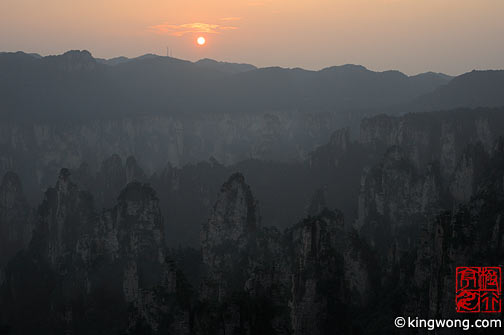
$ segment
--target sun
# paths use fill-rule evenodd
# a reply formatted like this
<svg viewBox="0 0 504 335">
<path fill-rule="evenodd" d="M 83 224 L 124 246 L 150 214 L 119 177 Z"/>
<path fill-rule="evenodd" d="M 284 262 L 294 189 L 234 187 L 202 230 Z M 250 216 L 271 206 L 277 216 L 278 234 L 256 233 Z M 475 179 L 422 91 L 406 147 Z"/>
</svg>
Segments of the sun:
<svg viewBox="0 0 504 335">
<path fill-rule="evenodd" d="M 206 43 L 206 39 L 203 37 L 201 36 L 197 38 L 197 44 L 201 46 L 205 45 Z"/>
</svg>

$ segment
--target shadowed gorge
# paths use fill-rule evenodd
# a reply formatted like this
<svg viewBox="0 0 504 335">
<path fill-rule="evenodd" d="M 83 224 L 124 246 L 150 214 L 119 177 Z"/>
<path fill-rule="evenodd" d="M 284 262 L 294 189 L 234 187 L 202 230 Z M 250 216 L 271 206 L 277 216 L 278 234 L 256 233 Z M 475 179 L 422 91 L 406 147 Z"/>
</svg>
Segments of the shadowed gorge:
<svg viewBox="0 0 504 335">
<path fill-rule="evenodd" d="M 143 169 L 143 161 L 114 154 L 94 168 L 83 161 L 76 169 L 61 168 L 55 184 L 47 189 L 39 207 L 31 206 L 25 199 L 22 182 L 14 172 L 7 172 L 1 185 L 1 222 L 4 263 L 0 279 L 0 303 L 2 332 L 9 334 L 52 333 L 97 334 L 101 333 L 160 334 L 330 334 L 335 329 L 347 334 L 399 333 L 389 320 L 397 315 L 423 315 L 427 317 L 454 317 L 454 268 L 474 263 L 491 266 L 502 261 L 504 238 L 501 217 L 503 193 L 503 108 L 478 108 L 391 116 L 381 115 L 362 120 L 358 138 L 352 138 L 347 127 L 334 132 L 327 143 L 308 153 L 304 159 L 287 162 L 250 159 L 226 166 L 215 159 L 176 167 L 169 164 L 150 173 Z"/>
</svg>

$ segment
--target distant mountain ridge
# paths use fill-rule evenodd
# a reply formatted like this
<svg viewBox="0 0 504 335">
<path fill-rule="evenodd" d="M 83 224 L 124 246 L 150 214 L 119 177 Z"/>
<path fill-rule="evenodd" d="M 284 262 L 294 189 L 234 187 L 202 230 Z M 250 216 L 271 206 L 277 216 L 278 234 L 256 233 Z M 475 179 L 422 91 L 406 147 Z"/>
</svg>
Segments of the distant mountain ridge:
<svg viewBox="0 0 504 335">
<path fill-rule="evenodd" d="M 204 58 L 193 63 L 200 67 L 220 71 L 225 73 L 232 74 L 249 71 L 258 69 L 254 65 L 242 63 L 237 63 L 218 61 L 208 58 Z M 177 58 L 156 55 L 154 54 L 146 54 L 141 56 L 132 58 L 121 56 L 108 59 L 96 58 L 97 62 L 102 64 L 114 66 L 120 64 L 126 63 L 131 61 L 135 61 L 149 59 L 158 58 L 170 58 L 175 59 Z"/>
<path fill-rule="evenodd" d="M 193 62 L 150 54 L 131 59 L 120 57 L 107 60 L 94 58 L 88 51 L 72 50 L 61 55 L 41 57 L 20 52 L 0 54 L 0 88 L 5 92 L 0 107 L 0 116 L 4 118 L 15 116 L 46 118 L 114 117 L 127 115 L 154 114 L 207 113 L 211 111 L 228 112 L 263 112 L 273 110 L 303 110 L 317 112 L 341 113 L 356 109 L 380 107 L 402 103 L 433 91 L 450 80 L 449 76 L 438 74 L 426 74 L 409 77 L 397 71 L 373 72 L 362 66 L 346 65 L 328 68 L 318 71 L 274 67 L 257 69 L 254 65 L 219 62 L 208 59 Z"/>
<path fill-rule="evenodd" d="M 224 72 L 229 74 L 233 74 L 250 71 L 259 69 L 255 66 L 250 64 L 240 63 L 234 63 L 218 61 L 211 59 L 205 58 L 195 62 L 196 65 Z"/>
<path fill-rule="evenodd" d="M 374 115 L 382 113 L 398 115 L 407 113 L 420 112 L 441 111 L 462 108 L 495 107 L 499 107 L 504 106 L 504 70 L 475 70 L 455 77 L 447 83 L 440 85 L 433 91 L 420 96 L 407 102 L 384 108 L 379 107 L 365 111 L 370 115 Z M 421 80 L 424 75 L 429 76 L 429 73 L 416 76 Z"/>
<path fill-rule="evenodd" d="M 464 107 L 474 108 L 479 107 L 498 107 L 504 105 L 504 70 L 473 70 L 473 71 L 457 76 L 446 85 L 441 86 L 431 93 L 427 94 L 419 99 L 419 103 L 432 110 L 437 109 L 450 109 Z"/>
</svg>

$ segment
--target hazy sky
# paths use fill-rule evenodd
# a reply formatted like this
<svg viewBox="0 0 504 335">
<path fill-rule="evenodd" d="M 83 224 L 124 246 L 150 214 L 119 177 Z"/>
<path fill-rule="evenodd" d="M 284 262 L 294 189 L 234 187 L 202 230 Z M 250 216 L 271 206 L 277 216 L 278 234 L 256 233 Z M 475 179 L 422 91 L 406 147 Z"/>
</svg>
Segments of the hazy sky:
<svg viewBox="0 0 504 335">
<path fill-rule="evenodd" d="M 360 64 L 374 70 L 397 69 L 410 74 L 431 70 L 451 74 L 458 74 L 474 69 L 504 68 L 504 0 L 214 0 L 0 0 L 0 51 L 16 51 L 37 52 L 43 55 L 61 53 L 70 49 L 87 49 L 96 57 L 110 58 L 121 55 L 132 57 L 147 53 L 166 54 L 166 46 L 172 47 L 174 57 L 192 60 L 208 57 L 220 60 L 251 63 L 260 66 L 302 67 L 312 69 L 349 63 Z M 198 36 L 204 36 L 208 43 L 203 47 L 197 47 L 195 41 Z"/>
</svg>

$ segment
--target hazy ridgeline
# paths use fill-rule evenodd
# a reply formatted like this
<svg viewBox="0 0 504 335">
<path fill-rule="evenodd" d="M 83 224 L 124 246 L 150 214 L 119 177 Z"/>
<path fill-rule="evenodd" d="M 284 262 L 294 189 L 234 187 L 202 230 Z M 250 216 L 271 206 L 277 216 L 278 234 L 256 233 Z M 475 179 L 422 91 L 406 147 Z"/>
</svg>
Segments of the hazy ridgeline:
<svg viewBox="0 0 504 335">
<path fill-rule="evenodd" d="M 475 71 L 453 78 L 441 74 L 427 73 L 409 77 L 396 71 L 372 72 L 360 66 L 347 65 L 316 71 L 297 69 L 265 68 L 203 60 L 195 63 L 152 55 L 131 59 L 96 60 L 87 52 L 72 51 L 60 56 L 43 57 L 21 53 L 0 53 L 0 172 L 3 176 L 0 195 L 0 334 L 333 334 L 335 329 L 346 334 L 394 334 L 394 316 L 454 317 L 454 267 L 464 264 L 495 265 L 504 262 L 503 198 L 504 71 Z"/>
<path fill-rule="evenodd" d="M 21 53 L 0 53 L 1 87 L 0 122 L 0 173 L 16 171 L 22 178 L 31 201 L 37 202 L 40 197 L 31 197 L 53 184 L 54 176 L 61 167 L 76 169 L 85 161 L 95 173 L 104 160 L 117 153 L 123 160 L 133 155 L 149 175 L 169 164 L 177 167 L 214 158 L 226 166 L 248 159 L 288 162 L 306 160 L 314 149 L 326 143 L 337 128 L 350 127 L 352 137 L 358 136 L 361 118 L 381 113 L 396 114 L 463 107 L 494 107 L 502 105 L 503 71 L 472 72 L 453 79 L 445 75 L 429 73 L 408 77 L 396 71 L 374 72 L 352 65 L 328 68 L 317 72 L 298 69 L 271 68 L 257 69 L 250 65 L 221 63 L 209 60 L 193 63 L 172 58 L 148 55 L 133 59 L 120 58 L 108 61 L 95 59 L 86 51 L 72 51 L 63 55 L 47 57 Z"/>
</svg>

